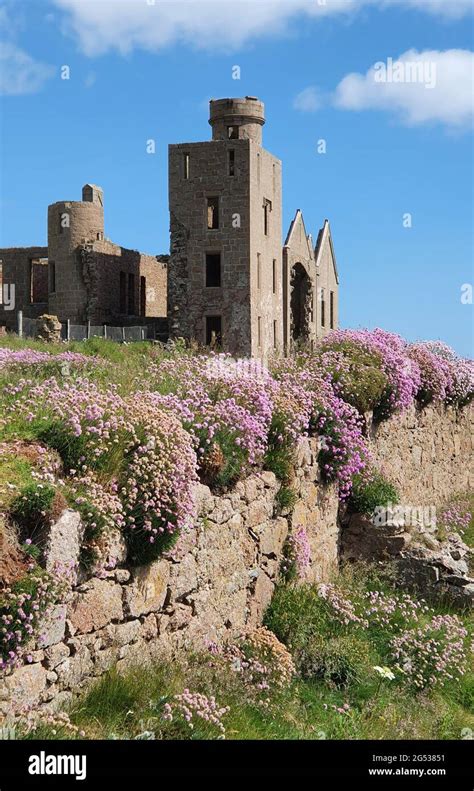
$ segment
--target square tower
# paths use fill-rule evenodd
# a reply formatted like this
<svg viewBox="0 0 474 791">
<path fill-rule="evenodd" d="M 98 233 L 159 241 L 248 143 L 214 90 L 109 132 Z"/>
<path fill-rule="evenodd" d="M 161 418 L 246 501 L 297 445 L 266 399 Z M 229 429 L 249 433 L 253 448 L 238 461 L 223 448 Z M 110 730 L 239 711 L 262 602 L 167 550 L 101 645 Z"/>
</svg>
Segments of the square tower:
<svg viewBox="0 0 474 791">
<path fill-rule="evenodd" d="M 210 122 L 213 132 L 212 141 L 169 146 L 169 192 L 171 241 L 168 271 L 168 309 L 171 336 L 197 340 L 200 344 L 217 347 L 237 356 L 266 358 L 270 353 L 283 351 L 282 211 L 282 163 L 262 147 L 262 128 L 265 122 L 263 104 L 253 97 L 241 99 L 224 99 L 210 102 Z"/>
</svg>

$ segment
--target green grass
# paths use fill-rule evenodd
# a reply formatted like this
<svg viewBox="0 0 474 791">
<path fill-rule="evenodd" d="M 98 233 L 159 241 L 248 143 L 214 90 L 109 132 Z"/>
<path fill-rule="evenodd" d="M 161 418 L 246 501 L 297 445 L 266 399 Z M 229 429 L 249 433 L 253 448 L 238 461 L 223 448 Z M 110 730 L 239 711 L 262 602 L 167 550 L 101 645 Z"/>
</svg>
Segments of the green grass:
<svg viewBox="0 0 474 791">
<path fill-rule="evenodd" d="M 227 739 L 245 740 L 358 739 L 460 739 L 462 730 L 474 727 L 474 674 L 471 668 L 461 680 L 416 693 L 399 675 L 392 681 L 381 678 L 373 667 L 389 664 L 386 649 L 391 633 L 386 626 L 357 629 L 349 634 L 331 615 L 314 587 L 280 586 L 267 613 L 265 622 L 289 648 L 299 672 L 288 688 L 269 692 L 269 705 L 264 707 L 249 695 L 241 677 L 206 653 L 180 654 L 179 659 L 161 661 L 145 669 L 132 669 L 120 674 L 113 670 L 101 678 L 70 710 L 71 722 L 92 739 L 131 739 L 149 730 L 158 739 L 216 738 L 214 734 L 199 724 L 192 733 L 183 723 L 169 723 L 162 719 L 163 705 L 185 689 L 216 697 L 219 706 L 229 706 L 229 711 L 223 718 Z M 376 589 L 393 595 L 390 579 L 384 579 L 378 570 L 366 567 L 346 570 L 337 584 L 347 597 Z M 59 738 L 69 734 L 43 727 L 35 738 Z M 437 613 L 447 612 L 440 604 Z"/>
<path fill-rule="evenodd" d="M 9 510 L 10 505 L 18 495 L 19 491 L 30 484 L 32 481 L 31 473 L 32 469 L 32 464 L 26 460 L 13 455 L 6 454 L 1 456 L 0 461 L 0 510 L 4 512 Z"/>
<path fill-rule="evenodd" d="M 358 474 L 354 476 L 352 489 L 349 502 L 350 509 L 355 513 L 359 513 L 371 517 L 377 507 L 385 507 L 389 505 L 397 505 L 400 501 L 399 493 L 397 489 L 393 484 L 386 480 L 380 472 L 373 470 L 370 480 L 366 480 L 366 476 Z"/>
</svg>

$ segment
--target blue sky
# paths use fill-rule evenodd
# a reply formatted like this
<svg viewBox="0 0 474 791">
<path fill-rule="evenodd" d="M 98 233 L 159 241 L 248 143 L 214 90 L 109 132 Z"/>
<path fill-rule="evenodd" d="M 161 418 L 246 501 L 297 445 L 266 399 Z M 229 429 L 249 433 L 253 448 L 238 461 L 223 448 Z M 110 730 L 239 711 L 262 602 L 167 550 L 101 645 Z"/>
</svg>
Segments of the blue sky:
<svg viewBox="0 0 474 791">
<path fill-rule="evenodd" d="M 0 3 L 0 76 L 2 122 L 0 246 L 46 244 L 46 208 L 54 200 L 80 200 L 81 185 L 89 180 L 105 188 L 106 233 L 115 243 L 153 253 L 168 252 L 167 143 L 210 139 L 207 103 L 210 97 L 256 95 L 266 103 L 265 146 L 284 161 L 284 236 L 297 207 L 303 210 L 307 227 L 315 236 L 325 217 L 331 222 L 341 281 L 341 322 L 344 327 L 381 326 L 412 339 L 441 338 L 463 355 L 473 356 L 473 305 L 461 302 L 461 287 L 473 282 L 473 207 L 472 64 L 473 24 L 470 0 L 329 0 L 318 9 L 316 0 L 219 0 L 218 4 L 195 0 L 168 2 L 147 0 L 20 0 Z M 369 69 L 390 57 L 403 63 L 419 59 L 436 67 L 436 85 L 417 84 L 375 85 Z M 146 154 L 146 141 L 156 139 L 156 154 Z M 61 80 L 61 66 L 70 67 L 70 80 Z M 317 143 L 326 140 L 326 154 L 318 154 Z M 413 227 L 404 227 L 403 217 L 410 212 Z M 241 80 L 233 80 L 234 65 L 241 68 Z"/>
</svg>

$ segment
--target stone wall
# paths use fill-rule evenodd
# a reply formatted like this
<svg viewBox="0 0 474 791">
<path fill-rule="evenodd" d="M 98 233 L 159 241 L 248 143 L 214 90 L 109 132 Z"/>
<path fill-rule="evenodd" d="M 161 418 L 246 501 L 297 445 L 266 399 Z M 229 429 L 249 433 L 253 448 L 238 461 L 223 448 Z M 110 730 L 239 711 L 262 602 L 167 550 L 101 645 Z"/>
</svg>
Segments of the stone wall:
<svg viewBox="0 0 474 791">
<path fill-rule="evenodd" d="M 264 472 L 248 478 L 227 495 L 214 496 L 207 487 L 200 485 L 197 490 L 199 516 L 194 529 L 182 535 L 172 552 L 148 566 L 134 569 L 119 568 L 75 585 L 66 602 L 55 606 L 45 618 L 31 663 L 18 669 L 0 683 L 0 713 L 10 711 L 14 700 L 15 706 L 44 704 L 56 706 L 68 700 L 85 686 L 117 663 L 119 668 L 157 658 L 160 654 L 192 646 L 204 647 L 209 641 L 220 642 L 245 626 L 259 624 L 272 596 L 282 560 L 282 549 L 291 527 L 302 524 L 306 526 L 312 550 L 312 565 L 307 574 L 308 581 L 327 580 L 336 567 L 338 535 L 337 521 L 338 501 L 336 488 L 319 485 L 317 463 L 318 443 L 313 440 L 302 442 L 295 485 L 299 497 L 292 515 L 278 514 L 275 498 L 280 486 L 272 472 Z M 81 527 L 77 514 L 69 510 L 53 530 L 55 534 L 49 545 L 49 568 L 54 559 L 77 560 Z"/>
<path fill-rule="evenodd" d="M 118 662 L 118 669 L 156 659 L 163 653 L 223 640 L 246 625 L 260 624 L 277 582 L 285 540 L 291 529 L 304 525 L 310 541 L 312 560 L 307 581 L 327 581 L 338 566 L 340 536 L 337 488 L 321 484 L 317 463 L 318 440 L 303 440 L 299 449 L 294 486 L 298 497 L 291 514 L 279 512 L 276 500 L 279 484 L 273 474 L 265 471 L 237 484 L 232 492 L 217 497 L 202 484 L 197 491 L 199 517 L 193 530 L 181 536 L 174 550 L 149 566 L 129 569 L 123 554 L 116 569 L 75 584 L 66 602 L 56 605 L 45 620 L 31 663 L 20 668 L 0 683 L 0 713 L 10 711 L 14 705 L 60 705 Z M 468 466 L 472 458 L 472 408 L 459 413 L 441 408 L 397 417 L 372 431 L 373 454 L 399 486 L 403 498 L 414 504 L 439 503 L 445 496 L 467 488 Z M 65 511 L 47 550 L 64 561 L 77 559 L 81 527 L 77 514 Z"/>
<path fill-rule="evenodd" d="M 81 247 L 79 252 L 82 263 L 82 269 L 87 295 L 85 309 L 86 318 L 93 323 L 101 323 L 126 322 L 128 315 L 136 320 L 153 317 L 167 317 L 167 260 L 160 260 L 156 257 L 121 247 L 108 240 L 98 240 Z M 121 278 L 123 279 L 124 292 L 121 296 Z M 120 304 L 123 296 L 124 305 Z M 145 294 L 141 294 L 144 286 Z"/>
<path fill-rule="evenodd" d="M 467 491 L 474 488 L 474 406 L 460 410 L 431 406 L 419 411 L 414 406 L 401 416 L 397 416 L 372 428 L 371 437 L 375 460 L 386 476 L 397 485 L 403 502 L 412 505 L 437 505 L 454 493 Z"/>
<path fill-rule="evenodd" d="M 2 283 L 10 286 L 15 285 L 15 305 L 13 310 L 6 310 L 1 299 L 0 303 L 0 325 L 4 325 L 10 330 L 17 330 L 17 310 L 23 310 L 26 317 L 35 318 L 39 313 L 44 312 L 47 300 L 47 266 L 48 248 L 35 246 L 22 248 L 0 248 L 0 258 L 2 273 Z M 32 301 L 32 296 L 44 300 L 36 305 Z M 44 264 L 32 265 L 32 261 L 42 259 Z M 42 299 L 46 296 L 46 300 Z"/>
</svg>

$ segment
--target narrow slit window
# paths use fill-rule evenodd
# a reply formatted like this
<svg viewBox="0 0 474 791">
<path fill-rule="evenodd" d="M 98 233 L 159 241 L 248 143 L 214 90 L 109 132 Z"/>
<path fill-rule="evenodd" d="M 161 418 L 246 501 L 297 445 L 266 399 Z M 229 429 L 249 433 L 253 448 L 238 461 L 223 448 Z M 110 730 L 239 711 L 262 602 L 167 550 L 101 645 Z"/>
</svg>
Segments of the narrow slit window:
<svg viewBox="0 0 474 791">
<path fill-rule="evenodd" d="M 277 347 L 277 322 L 275 319 L 273 322 L 273 344 L 275 350 Z"/>
<path fill-rule="evenodd" d="M 146 277 L 142 276 L 140 278 L 140 315 L 145 318 L 146 315 Z"/>
<path fill-rule="evenodd" d="M 264 233 L 267 237 L 269 234 L 270 218 L 270 214 L 272 207 L 271 201 L 265 200 L 263 205 L 264 215 Z"/>
<path fill-rule="evenodd" d="M 334 330 L 334 293 L 332 290 L 330 293 L 330 328 Z"/>
<path fill-rule="evenodd" d="M 216 288 L 221 287 L 221 253 L 208 253 L 206 256 L 206 287 L 211 288 Z"/>
<path fill-rule="evenodd" d="M 227 127 L 227 131 L 228 139 L 239 139 L 239 127 L 234 125 L 233 126 L 229 126 Z"/>
<path fill-rule="evenodd" d="M 321 326 L 325 328 L 325 293 L 323 288 L 321 288 Z"/>
<path fill-rule="evenodd" d="M 125 315 L 126 311 L 126 272 L 120 272 L 120 313 Z"/>
<path fill-rule="evenodd" d="M 257 255 L 257 288 L 260 289 L 261 287 L 261 255 L 259 252 Z"/>
<path fill-rule="evenodd" d="M 133 273 L 129 273 L 128 278 L 128 315 L 135 315 L 135 276 Z"/>
<path fill-rule="evenodd" d="M 277 280 L 276 263 L 277 265 L 276 259 L 273 259 L 272 272 L 272 288 L 273 294 L 276 294 L 277 286 Z"/>
<path fill-rule="evenodd" d="M 219 229 L 219 198 L 214 196 L 207 198 L 207 224 L 208 230 L 215 230 Z"/>
<path fill-rule="evenodd" d="M 258 318 L 258 346 L 261 347 L 262 343 L 262 321 L 260 315 Z"/>
<path fill-rule="evenodd" d="M 56 291 L 56 266 L 54 261 L 49 261 L 48 265 L 49 271 L 49 287 L 50 293 L 54 294 Z"/>
<path fill-rule="evenodd" d="M 235 151 L 230 149 L 229 153 L 228 168 L 229 176 L 233 177 L 235 174 Z"/>
</svg>

